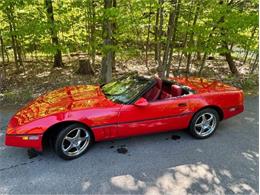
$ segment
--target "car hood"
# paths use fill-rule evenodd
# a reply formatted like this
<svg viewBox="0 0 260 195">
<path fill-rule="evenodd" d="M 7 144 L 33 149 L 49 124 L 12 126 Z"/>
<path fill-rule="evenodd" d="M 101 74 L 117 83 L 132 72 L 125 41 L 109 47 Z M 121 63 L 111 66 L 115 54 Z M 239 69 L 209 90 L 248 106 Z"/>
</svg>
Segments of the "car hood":
<svg viewBox="0 0 260 195">
<path fill-rule="evenodd" d="M 39 97 L 21 109 L 14 115 L 9 124 L 9 125 L 13 126 L 17 126 L 22 125 L 31 121 L 51 115 L 63 112 L 69 112 L 69 111 L 85 109 L 110 107 L 116 104 L 106 98 L 99 86 L 85 85 L 77 86 L 66 87 L 49 92 Z"/>
<path fill-rule="evenodd" d="M 220 92 L 231 91 L 235 91 L 239 90 L 238 88 L 231 86 L 228 85 L 218 81 L 208 80 L 204 78 L 192 77 L 174 77 L 173 80 L 182 85 L 188 86 L 190 88 L 198 93 L 213 92 Z"/>
</svg>

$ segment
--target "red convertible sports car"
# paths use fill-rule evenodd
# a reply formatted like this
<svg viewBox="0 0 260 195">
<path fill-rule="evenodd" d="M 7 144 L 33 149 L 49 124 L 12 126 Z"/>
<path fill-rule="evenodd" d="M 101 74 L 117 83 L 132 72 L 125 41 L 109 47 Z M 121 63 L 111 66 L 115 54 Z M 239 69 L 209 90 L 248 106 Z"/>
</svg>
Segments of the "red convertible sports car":
<svg viewBox="0 0 260 195">
<path fill-rule="evenodd" d="M 64 159 L 73 159 L 78 157 L 85 153 L 92 143 L 96 141 L 109 140 L 113 139 L 172 130 L 188 129 L 191 135 L 200 139 L 206 138 L 212 135 L 215 131 L 220 121 L 236 115 L 240 113 L 244 110 L 243 102 L 244 98 L 242 91 L 234 87 L 215 81 L 210 81 L 200 78 L 192 78 L 176 77 L 166 80 L 162 80 L 158 78 L 148 78 L 136 76 L 130 76 L 99 86 L 86 85 L 66 87 L 50 92 L 37 98 L 21 109 L 11 118 L 7 128 L 5 140 L 6 145 L 11 146 L 32 148 L 38 151 L 42 151 L 44 143 L 51 143 L 54 149 L 59 156 Z"/>
</svg>

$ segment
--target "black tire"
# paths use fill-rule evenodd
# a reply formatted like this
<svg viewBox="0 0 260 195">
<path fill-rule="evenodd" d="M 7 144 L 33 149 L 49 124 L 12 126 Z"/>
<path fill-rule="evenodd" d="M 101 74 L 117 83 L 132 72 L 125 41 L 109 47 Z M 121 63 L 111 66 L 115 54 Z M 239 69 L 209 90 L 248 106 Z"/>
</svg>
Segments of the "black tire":
<svg viewBox="0 0 260 195">
<path fill-rule="evenodd" d="M 54 149 L 57 155 L 63 159 L 66 160 L 71 160 L 79 157 L 85 153 L 86 153 L 89 148 L 92 144 L 94 139 L 93 138 L 92 132 L 83 125 L 79 124 L 72 124 L 62 129 L 57 136 L 55 140 L 54 147 Z M 80 136 L 86 132 L 86 136 L 80 137 L 78 139 L 88 139 L 88 142 L 89 143 L 78 140 L 77 141 L 76 138 L 72 138 L 70 136 L 74 135 L 74 130 L 75 132 L 75 137 L 76 137 L 77 131 L 80 130 L 79 136 Z M 77 145 L 77 147 L 72 147 L 71 148 L 71 149 L 66 152 L 64 150 L 65 144 L 70 145 L 66 148 L 68 148 L 72 145 L 74 146 L 74 143 L 78 144 Z M 83 143 L 82 148 L 78 154 L 77 154 L 76 150 L 74 153 L 73 150 L 75 148 L 78 152 L 78 147 L 80 148 L 80 147 L 82 143 Z M 71 141 L 69 141 L 65 138 L 66 136 L 70 138 L 71 140 Z M 87 138 L 87 133 L 88 135 L 89 138 Z M 71 150 L 72 152 L 68 152 Z M 71 139 L 75 139 L 75 140 L 73 140 Z M 69 143 L 64 143 L 67 142 Z"/>
<path fill-rule="evenodd" d="M 190 134 L 194 137 L 198 139 L 204 139 L 209 137 L 214 134 L 219 124 L 219 122 L 220 118 L 218 112 L 214 109 L 210 108 L 206 108 L 196 113 L 193 117 L 190 124 L 189 129 L 188 129 Z M 203 120 L 203 114 L 205 117 L 210 116 L 214 116 L 212 120 L 212 121 L 216 121 L 215 122 L 213 126 L 213 122 L 206 122 L 210 125 L 212 124 L 212 127 L 215 127 L 210 129 L 210 127 L 208 129 L 208 135 L 207 133 L 203 134 L 204 133 L 199 134 L 198 131 L 200 131 L 200 126 L 204 126 L 202 127 L 201 128 L 203 133 L 203 128 L 207 125 L 200 125 L 200 120 Z M 205 129 L 207 129 L 206 127 Z"/>
</svg>

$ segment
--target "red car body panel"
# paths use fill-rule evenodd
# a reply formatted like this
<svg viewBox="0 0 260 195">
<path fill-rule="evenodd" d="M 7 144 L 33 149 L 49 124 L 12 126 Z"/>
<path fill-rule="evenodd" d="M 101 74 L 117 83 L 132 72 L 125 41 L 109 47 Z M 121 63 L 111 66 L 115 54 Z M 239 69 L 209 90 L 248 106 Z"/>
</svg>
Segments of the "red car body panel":
<svg viewBox="0 0 260 195">
<path fill-rule="evenodd" d="M 221 110 L 224 119 L 234 116 L 242 112 L 244 108 L 243 103 L 243 91 L 216 81 L 208 81 L 204 79 L 196 78 L 190 78 L 177 77 L 169 79 L 177 81 L 179 84 L 187 86 L 196 92 L 193 94 L 154 101 L 143 107 L 132 104 L 131 105 L 117 104 L 106 98 L 99 86 L 82 85 L 82 86 L 65 87 L 48 93 L 34 100 L 15 114 L 11 119 L 7 128 L 5 144 L 11 146 L 34 148 L 39 151 L 42 151 L 42 139 L 45 132 L 52 126 L 59 123 L 67 121 L 73 121 L 82 123 L 89 127 L 92 131 L 96 141 L 153 133 L 187 128 L 194 114 L 199 110 L 208 106 L 214 106 Z"/>
</svg>

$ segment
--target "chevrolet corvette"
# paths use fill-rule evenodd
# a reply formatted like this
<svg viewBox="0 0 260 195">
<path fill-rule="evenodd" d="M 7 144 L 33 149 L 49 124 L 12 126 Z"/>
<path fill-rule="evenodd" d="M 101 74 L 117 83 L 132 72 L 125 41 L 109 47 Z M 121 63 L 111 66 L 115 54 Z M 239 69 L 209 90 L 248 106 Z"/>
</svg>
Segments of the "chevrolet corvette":
<svg viewBox="0 0 260 195">
<path fill-rule="evenodd" d="M 220 121 L 227 119 L 243 112 L 244 108 L 243 104 L 244 100 L 243 92 L 239 89 L 217 81 L 207 80 L 203 78 L 187 77 L 173 77 L 166 80 L 162 80 L 158 78 L 149 78 L 137 76 L 127 76 L 100 86 L 89 85 L 69 86 L 49 92 L 37 98 L 19 110 L 10 120 L 6 130 L 5 143 L 8 146 L 31 148 L 37 151 L 43 151 L 45 143 L 50 143 L 57 155 L 66 160 L 73 159 L 78 157 L 85 153 L 94 142 L 147 134 L 176 130 L 187 129 L 192 136 L 199 139 L 203 139 L 213 135 L 217 128 Z"/>
</svg>

